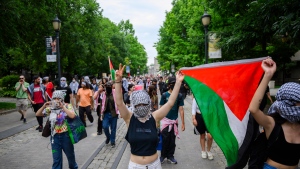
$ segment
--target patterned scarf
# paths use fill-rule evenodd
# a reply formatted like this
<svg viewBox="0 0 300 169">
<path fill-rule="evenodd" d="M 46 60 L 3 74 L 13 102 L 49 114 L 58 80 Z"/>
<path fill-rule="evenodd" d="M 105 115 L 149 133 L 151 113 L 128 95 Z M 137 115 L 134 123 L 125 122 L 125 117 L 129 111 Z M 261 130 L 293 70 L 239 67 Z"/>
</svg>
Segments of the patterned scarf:
<svg viewBox="0 0 300 169">
<path fill-rule="evenodd" d="M 300 84 L 295 83 L 293 82 L 289 82 L 281 86 L 276 95 L 276 100 L 271 106 L 268 112 L 268 114 L 278 113 L 285 119 L 292 123 L 300 122 L 300 106 L 296 106 L 295 104 L 300 102 Z"/>
<path fill-rule="evenodd" d="M 134 91 L 131 95 L 131 105 L 133 112 L 134 116 L 140 120 L 145 121 L 149 120 L 150 116 L 151 118 L 150 105 L 150 98 L 147 92 L 143 90 L 137 90 L 139 91 Z M 136 107 L 135 106 L 140 104 L 146 104 L 144 105 L 143 105 Z"/>
</svg>

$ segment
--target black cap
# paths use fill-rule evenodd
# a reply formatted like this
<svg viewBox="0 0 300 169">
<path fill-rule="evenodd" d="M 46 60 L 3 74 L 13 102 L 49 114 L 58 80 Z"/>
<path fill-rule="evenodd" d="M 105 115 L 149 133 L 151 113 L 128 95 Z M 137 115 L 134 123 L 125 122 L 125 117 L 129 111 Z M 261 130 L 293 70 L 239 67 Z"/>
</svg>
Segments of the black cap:
<svg viewBox="0 0 300 169">
<path fill-rule="evenodd" d="M 175 83 L 176 82 L 176 78 L 174 77 L 169 77 L 168 80 L 168 84 Z"/>
</svg>

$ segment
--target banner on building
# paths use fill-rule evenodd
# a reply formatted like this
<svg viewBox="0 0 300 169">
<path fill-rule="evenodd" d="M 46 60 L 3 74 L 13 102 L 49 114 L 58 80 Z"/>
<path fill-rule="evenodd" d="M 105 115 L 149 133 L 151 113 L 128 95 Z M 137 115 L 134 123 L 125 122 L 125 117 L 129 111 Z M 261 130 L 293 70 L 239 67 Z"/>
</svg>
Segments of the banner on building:
<svg viewBox="0 0 300 169">
<path fill-rule="evenodd" d="M 126 66 L 126 73 L 130 73 L 130 66 Z"/>
<path fill-rule="evenodd" d="M 45 36 L 46 50 L 46 58 L 47 62 L 56 62 L 56 41 L 55 37 L 47 36 L 46 38 Z"/>
<path fill-rule="evenodd" d="M 209 44 L 208 49 L 209 47 L 208 51 L 210 60 L 211 59 L 218 58 L 222 58 L 222 56 L 221 49 L 217 47 L 217 43 L 220 39 L 221 38 L 217 38 L 215 33 L 211 32 L 209 34 Z"/>
</svg>

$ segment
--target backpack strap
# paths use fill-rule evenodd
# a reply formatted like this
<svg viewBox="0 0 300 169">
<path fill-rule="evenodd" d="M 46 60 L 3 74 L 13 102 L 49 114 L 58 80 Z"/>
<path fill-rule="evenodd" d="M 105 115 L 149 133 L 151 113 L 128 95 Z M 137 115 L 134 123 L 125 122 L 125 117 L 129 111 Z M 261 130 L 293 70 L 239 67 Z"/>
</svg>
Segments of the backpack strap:
<svg viewBox="0 0 300 169">
<path fill-rule="evenodd" d="M 267 147 L 269 148 L 275 143 L 278 138 L 279 133 L 281 128 L 281 125 L 275 122 L 275 125 L 269 137 Z"/>
</svg>

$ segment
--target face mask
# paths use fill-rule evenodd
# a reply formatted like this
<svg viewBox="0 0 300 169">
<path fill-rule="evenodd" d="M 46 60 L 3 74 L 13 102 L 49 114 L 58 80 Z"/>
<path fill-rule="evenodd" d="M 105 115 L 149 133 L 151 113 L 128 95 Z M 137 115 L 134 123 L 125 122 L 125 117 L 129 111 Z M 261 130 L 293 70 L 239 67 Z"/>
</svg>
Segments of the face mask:
<svg viewBox="0 0 300 169">
<path fill-rule="evenodd" d="M 56 100 L 52 100 L 50 106 L 52 110 L 57 110 L 62 108 L 59 108 L 59 101 Z"/>
<path fill-rule="evenodd" d="M 65 87 L 66 83 L 65 81 L 61 81 L 60 83 L 61 87 Z"/>
<path fill-rule="evenodd" d="M 147 106 L 139 106 L 135 108 L 134 109 L 133 114 L 134 112 L 135 117 L 140 118 L 144 118 L 149 114 L 150 110 L 150 105 L 145 105 Z"/>
<path fill-rule="evenodd" d="M 111 94 L 112 92 L 112 88 L 110 87 L 106 87 L 106 92 L 107 94 Z"/>
<path fill-rule="evenodd" d="M 174 86 L 175 85 L 170 85 L 170 89 L 173 90 Z"/>
<path fill-rule="evenodd" d="M 71 80 L 74 82 L 75 84 L 75 80 Z"/>
</svg>

